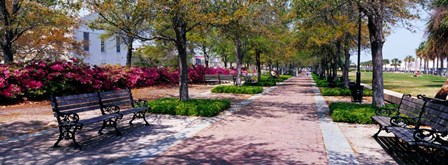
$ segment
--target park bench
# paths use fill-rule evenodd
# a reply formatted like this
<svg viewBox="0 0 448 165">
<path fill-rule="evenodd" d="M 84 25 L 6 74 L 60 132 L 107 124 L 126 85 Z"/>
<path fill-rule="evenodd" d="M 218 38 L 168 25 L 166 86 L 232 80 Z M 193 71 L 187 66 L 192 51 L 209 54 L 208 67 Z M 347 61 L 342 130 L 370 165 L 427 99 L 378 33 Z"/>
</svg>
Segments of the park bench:
<svg viewBox="0 0 448 165">
<path fill-rule="evenodd" d="M 421 95 L 417 96 L 420 98 L 413 98 L 408 94 L 404 94 L 401 99 L 398 108 L 394 109 L 389 109 L 383 108 L 375 110 L 376 115 L 371 118 L 380 126 L 378 132 L 374 134 L 374 137 L 377 137 L 379 133 L 383 130 L 389 132 L 388 129 L 391 126 L 406 127 L 415 125 L 422 111 L 423 107 L 426 102 L 427 101 L 423 100 Z"/>
<path fill-rule="evenodd" d="M 431 100 L 426 102 L 417 124 L 414 128 L 396 127 L 389 127 L 388 130 L 395 135 L 396 141 L 398 145 L 399 140 L 413 147 L 417 147 L 417 149 L 422 149 L 419 147 L 430 149 L 429 151 L 433 151 L 435 152 L 430 152 L 433 156 L 436 153 L 442 153 L 442 156 L 446 156 L 448 153 L 448 107 L 445 101 Z"/>
<path fill-rule="evenodd" d="M 129 122 L 132 126 L 132 121 L 135 119 L 140 118 L 144 121 L 146 126 L 150 125 L 149 124 L 146 119 L 145 115 L 149 108 L 147 101 L 139 100 L 134 100 L 132 94 L 131 90 L 129 89 L 116 90 L 112 91 L 100 92 L 99 95 L 101 108 L 104 115 L 118 113 L 122 115 L 133 114 L 132 118 Z"/>
<path fill-rule="evenodd" d="M 220 82 L 219 77 L 218 75 L 210 74 L 205 74 L 204 77 L 204 79 L 206 83 L 211 83 L 215 84 Z"/>
<path fill-rule="evenodd" d="M 78 144 L 75 137 L 77 131 L 81 130 L 85 125 L 89 125 L 95 123 L 102 122 L 102 126 L 98 132 L 100 134 L 102 134 L 102 130 L 106 127 L 114 127 L 117 135 L 120 136 L 121 134 L 117 127 L 117 120 L 122 118 L 122 114 L 112 113 L 106 114 L 101 107 L 98 95 L 98 93 L 88 93 L 84 94 L 65 96 L 51 97 L 52 109 L 56 118 L 58 123 L 59 133 L 59 137 L 53 147 L 58 147 L 59 142 L 63 139 L 72 140 L 75 146 L 75 150 L 77 148 L 81 149 L 81 145 Z"/>
<path fill-rule="evenodd" d="M 233 75 L 229 75 L 219 74 L 218 76 L 219 80 L 219 84 L 225 83 L 228 82 L 233 82 L 233 84 L 236 84 L 236 77 Z"/>
</svg>

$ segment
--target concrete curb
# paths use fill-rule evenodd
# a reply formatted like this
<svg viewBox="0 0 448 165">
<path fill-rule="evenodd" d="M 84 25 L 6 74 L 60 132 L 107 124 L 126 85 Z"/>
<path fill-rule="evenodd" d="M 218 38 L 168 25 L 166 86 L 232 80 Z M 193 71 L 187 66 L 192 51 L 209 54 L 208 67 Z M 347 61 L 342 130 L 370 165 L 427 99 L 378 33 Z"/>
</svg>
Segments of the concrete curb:
<svg viewBox="0 0 448 165">
<path fill-rule="evenodd" d="M 321 94 L 319 90 L 313 82 L 313 91 L 315 94 L 315 99 L 319 120 L 319 124 L 322 131 L 325 148 L 327 152 L 327 157 L 330 165 L 351 164 L 359 164 L 359 161 L 357 160 L 353 150 L 347 139 L 345 137 L 337 124 L 335 124 L 329 116 L 329 108 L 327 104 Z"/>
</svg>

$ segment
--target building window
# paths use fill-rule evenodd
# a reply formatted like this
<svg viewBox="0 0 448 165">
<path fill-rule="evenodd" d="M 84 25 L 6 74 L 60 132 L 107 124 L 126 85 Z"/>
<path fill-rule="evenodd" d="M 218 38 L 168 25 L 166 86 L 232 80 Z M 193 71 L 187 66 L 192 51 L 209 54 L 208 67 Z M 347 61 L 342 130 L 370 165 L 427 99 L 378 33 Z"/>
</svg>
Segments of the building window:
<svg viewBox="0 0 448 165">
<path fill-rule="evenodd" d="M 104 39 L 101 39 L 101 52 L 105 52 L 105 43 Z"/>
<path fill-rule="evenodd" d="M 87 32 L 83 32 L 83 47 L 85 51 L 89 51 L 89 33 Z"/>
<path fill-rule="evenodd" d="M 201 59 L 197 58 L 195 60 L 195 64 L 197 65 L 201 65 Z"/>
<path fill-rule="evenodd" d="M 118 52 L 122 51 L 120 50 L 121 40 L 119 36 L 118 35 L 116 38 L 116 51 Z"/>
</svg>

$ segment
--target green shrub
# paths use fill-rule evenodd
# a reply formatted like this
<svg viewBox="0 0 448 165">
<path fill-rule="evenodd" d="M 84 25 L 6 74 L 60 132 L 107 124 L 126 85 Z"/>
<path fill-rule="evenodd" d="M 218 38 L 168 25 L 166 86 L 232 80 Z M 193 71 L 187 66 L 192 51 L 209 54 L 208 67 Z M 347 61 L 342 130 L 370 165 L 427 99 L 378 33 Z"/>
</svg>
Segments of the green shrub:
<svg viewBox="0 0 448 165">
<path fill-rule="evenodd" d="M 209 117 L 218 115 L 222 111 L 230 107 L 231 104 L 229 100 L 225 99 L 192 99 L 183 102 L 176 98 L 163 98 L 159 99 L 153 100 L 148 103 L 151 108 L 150 113 L 163 114 L 180 115 L 189 116 L 198 116 Z"/>
<path fill-rule="evenodd" d="M 333 88 L 325 87 L 320 87 L 321 94 L 324 96 L 351 96 L 351 92 L 349 88 L 345 88 L 337 87 Z M 373 91 L 370 89 L 365 88 L 363 91 L 363 96 L 371 96 L 373 95 Z"/>
<path fill-rule="evenodd" d="M 259 86 L 217 86 L 210 91 L 213 93 L 228 93 L 245 94 L 255 94 L 263 92 L 263 88 Z"/>
<path fill-rule="evenodd" d="M 373 105 L 369 104 L 345 103 L 347 102 L 334 102 L 329 105 L 330 110 L 330 114 L 335 122 L 345 122 L 349 123 L 368 124 L 372 124 L 374 123 L 371 117 L 375 115 L 375 109 L 376 109 Z M 395 104 L 388 104 L 384 107 L 389 108 L 395 108 L 398 106 Z"/>
<path fill-rule="evenodd" d="M 348 103 L 338 102 L 334 102 L 329 105 L 330 111 L 331 116 L 334 122 L 340 122 L 354 123 L 363 124 L 372 124 L 374 123 L 371 118 L 371 117 L 375 115 L 375 107 L 370 104 L 364 104 Z"/>
<path fill-rule="evenodd" d="M 274 81 L 267 81 L 265 82 L 248 83 L 245 83 L 242 85 L 247 86 L 275 86 L 276 84 L 276 82 Z"/>
<path fill-rule="evenodd" d="M 281 81 L 282 82 L 292 77 L 292 75 L 280 75 L 279 78 Z"/>
</svg>

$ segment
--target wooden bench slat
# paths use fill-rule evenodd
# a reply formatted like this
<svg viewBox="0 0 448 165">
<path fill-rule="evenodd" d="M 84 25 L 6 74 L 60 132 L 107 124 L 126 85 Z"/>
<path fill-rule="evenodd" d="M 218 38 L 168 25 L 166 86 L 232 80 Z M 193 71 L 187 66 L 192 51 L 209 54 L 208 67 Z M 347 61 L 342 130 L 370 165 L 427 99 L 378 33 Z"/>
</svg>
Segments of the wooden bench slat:
<svg viewBox="0 0 448 165">
<path fill-rule="evenodd" d="M 122 92 L 118 93 L 114 93 L 104 94 L 99 94 L 102 96 L 99 96 L 103 99 L 107 98 L 122 97 L 128 97 L 131 95 L 127 92 Z"/>
<path fill-rule="evenodd" d="M 128 89 L 120 89 L 118 90 L 114 90 L 110 91 L 100 92 L 100 95 L 104 96 L 105 95 L 113 94 L 120 93 L 130 93 L 128 91 L 130 90 Z"/>
<path fill-rule="evenodd" d="M 86 98 L 97 97 L 98 93 L 86 93 L 84 94 L 71 95 L 65 96 L 56 96 L 57 99 L 66 99 L 68 100 L 75 99 L 75 100 L 79 98 Z"/>
<path fill-rule="evenodd" d="M 82 107 L 71 109 L 65 110 L 61 110 L 60 113 L 78 113 L 90 111 L 98 111 L 100 114 L 100 108 L 102 107 L 98 106 L 91 106 L 89 107 Z"/>
<path fill-rule="evenodd" d="M 90 102 L 78 104 L 70 104 L 62 106 L 58 106 L 59 111 L 66 111 L 72 109 L 77 109 L 81 107 L 92 107 L 92 111 L 94 109 L 99 109 L 100 107 L 98 100 L 97 102 Z"/>
<path fill-rule="evenodd" d="M 98 101 L 98 96 L 95 97 L 81 98 L 66 100 L 67 99 L 56 98 L 57 104 L 59 106 L 63 106 L 76 104 L 80 104 L 94 102 L 100 103 Z"/>
<path fill-rule="evenodd" d="M 81 120 L 78 122 L 83 124 L 86 125 L 87 125 L 103 121 L 108 119 L 112 119 L 118 117 L 120 117 L 120 114 L 110 114 L 106 115 L 103 115 L 87 119 Z"/>
<path fill-rule="evenodd" d="M 102 101 L 104 106 L 111 106 L 116 105 L 118 106 L 123 105 L 127 105 L 132 106 L 131 103 L 131 101 L 129 100 L 124 100 L 118 99 L 120 100 L 110 100 Z"/>
</svg>

